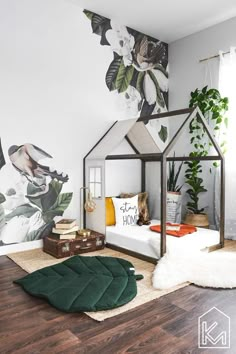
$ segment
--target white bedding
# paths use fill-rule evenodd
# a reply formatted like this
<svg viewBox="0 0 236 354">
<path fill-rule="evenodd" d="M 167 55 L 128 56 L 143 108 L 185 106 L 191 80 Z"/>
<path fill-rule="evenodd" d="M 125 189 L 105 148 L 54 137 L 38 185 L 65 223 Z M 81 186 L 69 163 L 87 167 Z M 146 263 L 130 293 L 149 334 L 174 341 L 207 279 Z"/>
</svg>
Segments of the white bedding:
<svg viewBox="0 0 236 354">
<path fill-rule="evenodd" d="M 151 226 L 141 226 L 136 225 L 132 226 L 110 226 L 106 227 L 106 242 L 153 258 L 160 258 L 160 234 L 152 231 L 148 228 Z M 198 228 L 196 232 L 179 238 L 167 235 L 167 251 L 188 251 L 188 252 L 200 250 L 219 243 L 219 232 L 214 230 Z M 152 220 L 151 225 L 156 225 L 161 223 L 157 220 Z"/>
</svg>

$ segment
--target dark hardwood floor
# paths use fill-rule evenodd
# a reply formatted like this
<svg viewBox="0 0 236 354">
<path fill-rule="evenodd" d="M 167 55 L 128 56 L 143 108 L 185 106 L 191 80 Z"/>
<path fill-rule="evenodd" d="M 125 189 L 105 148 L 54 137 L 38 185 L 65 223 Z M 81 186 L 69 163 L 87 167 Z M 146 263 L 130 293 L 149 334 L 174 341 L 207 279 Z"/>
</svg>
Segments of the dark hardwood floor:
<svg viewBox="0 0 236 354">
<path fill-rule="evenodd" d="M 28 354 L 39 353 L 87 353 L 91 354 L 142 353 L 148 354 L 157 353 L 163 354 L 182 353 L 236 353 L 236 290 L 217 290 L 198 287 L 191 285 L 125 313 L 98 323 L 84 314 L 66 314 L 58 311 L 42 300 L 32 297 L 24 292 L 21 287 L 13 284 L 13 280 L 23 276 L 25 272 L 3 255 L 0 259 L 0 353 Z M 231 349 L 198 349 L 198 317 L 215 305 L 231 317 Z"/>
</svg>

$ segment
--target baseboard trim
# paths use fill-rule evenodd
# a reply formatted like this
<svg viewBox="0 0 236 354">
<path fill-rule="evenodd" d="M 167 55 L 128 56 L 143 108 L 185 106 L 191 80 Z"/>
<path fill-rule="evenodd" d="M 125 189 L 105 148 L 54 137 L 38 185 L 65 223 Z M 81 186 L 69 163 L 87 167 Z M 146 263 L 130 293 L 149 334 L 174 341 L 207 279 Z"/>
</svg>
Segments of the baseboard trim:
<svg viewBox="0 0 236 354">
<path fill-rule="evenodd" d="M 43 244 L 43 241 L 41 240 L 35 240 L 37 241 L 23 242 L 17 244 L 13 244 L 2 246 L 0 246 L 0 256 L 7 255 L 7 254 L 19 252 L 29 250 L 38 248 L 42 248 Z"/>
</svg>

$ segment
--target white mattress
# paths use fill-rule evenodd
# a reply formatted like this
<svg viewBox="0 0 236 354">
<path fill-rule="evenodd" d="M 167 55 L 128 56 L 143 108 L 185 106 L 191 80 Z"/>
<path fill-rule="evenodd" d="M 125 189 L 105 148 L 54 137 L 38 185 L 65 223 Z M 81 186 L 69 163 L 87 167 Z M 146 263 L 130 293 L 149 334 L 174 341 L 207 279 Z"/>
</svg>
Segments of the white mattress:
<svg viewBox="0 0 236 354">
<path fill-rule="evenodd" d="M 141 226 L 136 225 L 132 226 L 110 226 L 106 227 L 106 242 L 153 258 L 160 258 L 160 234 L 152 231 L 148 228 L 151 226 Z M 196 232 L 179 238 L 167 235 L 167 251 L 175 251 L 179 250 L 188 252 L 203 249 L 210 246 L 218 244 L 220 239 L 218 231 L 208 229 L 198 228 Z M 156 225 L 161 223 L 157 220 L 152 220 L 151 225 Z"/>
</svg>

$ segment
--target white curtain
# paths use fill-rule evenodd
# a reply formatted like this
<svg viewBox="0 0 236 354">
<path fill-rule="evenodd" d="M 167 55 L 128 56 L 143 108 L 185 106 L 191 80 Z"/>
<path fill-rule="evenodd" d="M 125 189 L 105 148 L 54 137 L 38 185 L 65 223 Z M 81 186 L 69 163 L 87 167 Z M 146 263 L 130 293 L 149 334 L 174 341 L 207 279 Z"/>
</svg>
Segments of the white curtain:
<svg viewBox="0 0 236 354">
<path fill-rule="evenodd" d="M 229 54 L 225 55 L 221 52 L 219 53 L 220 57 L 219 78 L 219 90 L 222 97 L 229 97 L 229 111 L 227 112 L 228 122 L 228 127 L 226 135 L 227 145 L 227 151 L 225 155 L 226 168 L 225 172 L 226 176 L 226 214 L 225 237 L 231 239 L 236 239 L 236 48 L 232 47 Z M 219 221 L 219 191 L 218 187 L 215 191 L 216 211 L 216 217 Z M 219 175 L 218 172 L 216 175 L 218 180 Z"/>
</svg>

